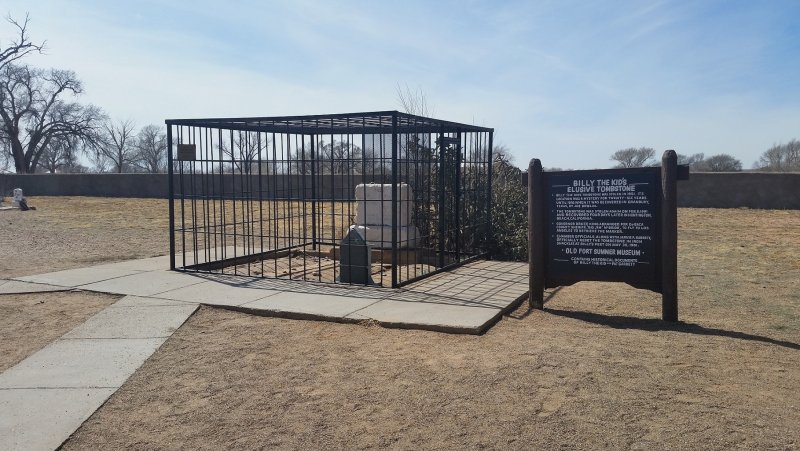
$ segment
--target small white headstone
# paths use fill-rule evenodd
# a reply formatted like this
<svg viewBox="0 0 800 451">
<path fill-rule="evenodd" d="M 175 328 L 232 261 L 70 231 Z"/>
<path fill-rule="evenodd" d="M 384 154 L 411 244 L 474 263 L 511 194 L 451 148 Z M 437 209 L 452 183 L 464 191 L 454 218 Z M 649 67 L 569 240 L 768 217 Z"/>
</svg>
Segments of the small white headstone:
<svg viewBox="0 0 800 451">
<path fill-rule="evenodd" d="M 23 192 L 21 188 L 14 188 L 13 193 L 12 206 L 17 207 L 19 207 L 19 202 L 23 200 Z"/>
</svg>

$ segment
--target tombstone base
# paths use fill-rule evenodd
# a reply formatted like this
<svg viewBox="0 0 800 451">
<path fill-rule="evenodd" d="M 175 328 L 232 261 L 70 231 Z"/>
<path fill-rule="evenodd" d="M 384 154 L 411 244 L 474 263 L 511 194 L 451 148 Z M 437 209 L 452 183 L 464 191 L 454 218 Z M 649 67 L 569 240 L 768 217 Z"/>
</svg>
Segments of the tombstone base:
<svg viewBox="0 0 800 451">
<path fill-rule="evenodd" d="M 388 225 L 354 225 L 350 228 L 357 230 L 361 236 L 363 236 L 369 245 L 374 248 L 385 249 L 392 249 L 392 226 Z M 397 240 L 398 248 L 402 249 L 411 248 L 416 248 L 420 235 L 419 231 L 414 225 L 397 227 Z"/>
</svg>

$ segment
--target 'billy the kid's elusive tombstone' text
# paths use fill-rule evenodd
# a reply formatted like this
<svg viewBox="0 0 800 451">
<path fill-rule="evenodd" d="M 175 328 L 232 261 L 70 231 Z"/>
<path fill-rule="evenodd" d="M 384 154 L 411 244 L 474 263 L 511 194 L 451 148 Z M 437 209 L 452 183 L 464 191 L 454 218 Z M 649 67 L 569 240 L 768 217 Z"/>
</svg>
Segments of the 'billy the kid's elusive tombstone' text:
<svg viewBox="0 0 800 451">
<path fill-rule="evenodd" d="M 658 173 L 651 170 L 574 171 L 546 174 L 545 183 L 548 214 L 546 260 L 546 278 L 559 285 L 579 280 L 620 281 L 630 283 L 635 286 L 650 285 L 656 283 L 657 208 L 656 210 Z"/>
</svg>

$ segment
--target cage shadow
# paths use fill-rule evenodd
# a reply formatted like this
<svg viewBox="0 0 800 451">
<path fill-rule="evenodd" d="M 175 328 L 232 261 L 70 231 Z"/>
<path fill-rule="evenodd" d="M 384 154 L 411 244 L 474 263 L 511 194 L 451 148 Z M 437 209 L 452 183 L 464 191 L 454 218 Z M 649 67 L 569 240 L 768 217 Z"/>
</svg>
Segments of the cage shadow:
<svg viewBox="0 0 800 451">
<path fill-rule="evenodd" d="M 627 316 L 615 316 L 596 313 L 545 308 L 544 311 L 551 314 L 618 329 L 632 329 L 646 331 L 669 331 L 706 336 L 716 336 L 775 345 L 794 350 L 800 350 L 800 344 L 788 341 L 742 332 L 706 327 L 698 324 L 681 322 L 675 323 L 666 322 L 660 319 L 631 317 Z"/>
<path fill-rule="evenodd" d="M 338 296 L 420 303 L 454 305 L 502 309 L 517 301 L 527 288 L 527 276 L 512 274 L 515 267 L 503 262 L 478 261 L 396 289 L 375 286 L 351 285 L 283 279 L 273 279 L 214 273 L 189 273 L 197 277 L 234 287 L 284 291 L 282 292 Z"/>
</svg>

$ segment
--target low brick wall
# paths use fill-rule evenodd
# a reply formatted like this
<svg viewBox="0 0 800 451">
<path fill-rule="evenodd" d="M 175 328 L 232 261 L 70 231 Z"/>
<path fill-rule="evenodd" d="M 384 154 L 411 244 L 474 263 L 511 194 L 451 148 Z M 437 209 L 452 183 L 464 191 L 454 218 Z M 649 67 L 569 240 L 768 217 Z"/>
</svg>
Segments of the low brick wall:
<svg viewBox="0 0 800 451">
<path fill-rule="evenodd" d="M 800 173 L 761 173 L 740 172 L 736 173 L 692 173 L 689 180 L 678 182 L 678 207 L 733 208 L 743 207 L 770 209 L 800 209 Z M 30 175 L 0 174 L 0 191 L 8 196 L 13 188 L 22 188 L 26 196 L 87 196 L 112 197 L 166 198 L 168 194 L 167 174 L 36 174 Z M 303 188 L 310 195 L 310 177 L 278 175 L 261 177 L 261 191 L 265 197 L 299 197 Z M 318 199 L 352 199 L 355 185 L 361 182 L 360 176 L 342 176 L 323 176 Z M 253 176 L 248 180 L 239 176 L 236 180 L 226 175 L 218 179 L 213 186 L 199 179 L 195 179 L 194 192 L 203 195 L 231 191 L 235 182 L 237 192 L 243 191 L 242 182 L 251 184 L 245 190 L 257 190 L 259 185 L 258 176 Z M 184 179 L 184 192 L 191 192 L 192 179 Z M 176 191 L 181 191 L 176 177 Z"/>
</svg>

